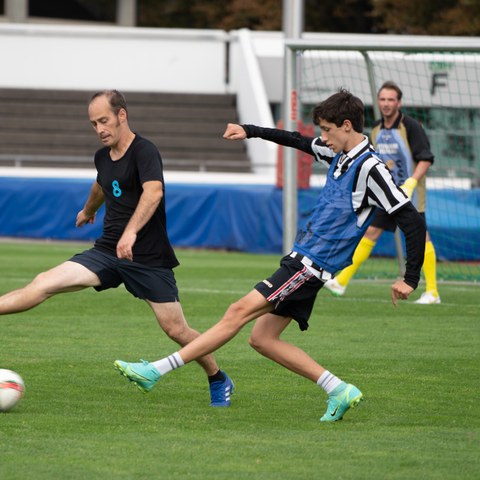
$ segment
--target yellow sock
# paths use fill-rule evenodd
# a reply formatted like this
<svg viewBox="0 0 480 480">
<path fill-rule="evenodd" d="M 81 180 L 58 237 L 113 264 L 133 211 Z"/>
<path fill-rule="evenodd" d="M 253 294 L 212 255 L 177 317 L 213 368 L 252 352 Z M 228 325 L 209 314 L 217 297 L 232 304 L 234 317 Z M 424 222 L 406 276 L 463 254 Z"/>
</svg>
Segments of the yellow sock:
<svg viewBox="0 0 480 480">
<path fill-rule="evenodd" d="M 354 275 L 357 271 L 360 266 L 368 259 L 376 243 L 364 237 L 363 237 L 357 247 L 354 253 L 352 260 L 352 264 L 344 269 L 335 277 L 339 284 L 343 286 L 347 286 L 349 282 Z"/>
<path fill-rule="evenodd" d="M 438 296 L 437 284 L 436 275 L 436 253 L 433 245 L 431 241 L 427 241 L 425 245 L 425 254 L 423 266 L 424 275 L 426 283 L 426 291 L 431 291 L 434 295 Z"/>
</svg>

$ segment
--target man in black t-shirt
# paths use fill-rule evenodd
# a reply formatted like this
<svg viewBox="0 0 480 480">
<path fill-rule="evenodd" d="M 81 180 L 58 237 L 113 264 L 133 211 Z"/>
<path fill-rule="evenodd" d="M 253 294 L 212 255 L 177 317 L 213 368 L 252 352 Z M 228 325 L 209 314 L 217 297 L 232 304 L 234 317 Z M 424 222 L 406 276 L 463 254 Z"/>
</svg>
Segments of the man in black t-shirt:
<svg viewBox="0 0 480 480">
<path fill-rule="evenodd" d="M 131 131 L 129 126 L 126 101 L 121 93 L 115 90 L 107 90 L 94 94 L 88 106 L 88 113 L 91 124 L 104 146 L 95 155 L 96 178 L 84 207 L 77 215 L 76 227 L 95 222 L 96 211 L 105 203 L 105 215 L 102 236 L 95 242 L 94 247 L 47 271 L 40 274 L 28 285 L 0 297 L 0 314 L 16 313 L 31 309 L 56 294 L 81 290 L 91 286 L 98 291 L 118 287 L 122 282 L 131 294 L 146 301 L 153 311 L 160 326 L 171 339 L 183 347 L 198 336 L 198 332 L 189 327 L 183 315 L 173 270 L 179 264 L 167 235 L 164 190 L 163 166 L 161 156 L 154 144 Z M 233 383 L 224 371 L 219 370 L 213 355 L 207 355 L 197 360 L 208 376 L 212 406 L 229 406 Z M 147 393 L 152 387 L 144 383 L 141 390 Z"/>
</svg>

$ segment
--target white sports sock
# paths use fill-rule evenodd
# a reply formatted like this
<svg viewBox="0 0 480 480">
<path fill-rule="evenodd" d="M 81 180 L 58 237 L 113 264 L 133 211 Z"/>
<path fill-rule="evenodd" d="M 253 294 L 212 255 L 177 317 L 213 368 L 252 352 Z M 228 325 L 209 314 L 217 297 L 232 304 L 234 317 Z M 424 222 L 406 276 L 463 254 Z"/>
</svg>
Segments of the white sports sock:
<svg viewBox="0 0 480 480">
<path fill-rule="evenodd" d="M 162 376 L 169 372 L 183 366 L 184 362 L 178 352 L 176 352 L 169 356 L 155 362 L 151 362 L 160 373 Z"/>
<path fill-rule="evenodd" d="M 318 378 L 317 384 L 324 389 L 327 394 L 329 394 L 337 387 L 342 383 L 342 380 L 337 377 L 327 370 Z"/>
</svg>

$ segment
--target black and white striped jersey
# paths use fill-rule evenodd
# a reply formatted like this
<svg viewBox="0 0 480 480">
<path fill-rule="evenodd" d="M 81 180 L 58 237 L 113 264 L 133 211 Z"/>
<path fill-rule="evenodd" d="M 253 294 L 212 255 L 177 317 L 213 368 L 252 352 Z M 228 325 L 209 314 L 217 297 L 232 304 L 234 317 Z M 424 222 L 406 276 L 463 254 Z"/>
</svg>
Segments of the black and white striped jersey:
<svg viewBox="0 0 480 480">
<path fill-rule="evenodd" d="M 384 209 L 390 215 L 403 206 L 409 201 L 407 196 L 395 183 L 391 174 L 385 164 L 379 158 L 366 137 L 363 141 L 351 150 L 343 154 L 338 162 L 333 178 L 337 178 L 347 171 L 357 158 L 364 153 L 371 152 L 363 161 L 357 172 L 353 187 L 352 198 L 353 207 L 358 216 L 360 226 L 366 220 L 372 208 L 377 207 Z M 319 137 L 312 140 L 311 146 L 312 152 L 316 160 L 329 166 L 336 155 Z"/>
<path fill-rule="evenodd" d="M 375 151 L 365 136 L 363 141 L 349 152 L 344 152 L 343 156 L 338 163 L 334 175 L 340 176 L 344 172 L 354 163 L 355 159 L 367 151 L 371 153 L 361 160 L 362 164 L 356 171 L 352 193 L 352 206 L 358 218 L 357 225 L 362 227 L 374 207 L 380 207 L 390 214 L 405 235 L 407 255 L 406 269 L 404 281 L 413 288 L 417 288 L 424 256 L 426 228 L 424 220 L 418 213 L 404 192 L 396 185 L 387 167 L 377 156 Z M 317 161 L 325 163 L 329 166 L 337 155 L 323 143 L 320 137 L 314 138 L 301 135 L 300 133 L 251 125 L 242 125 L 248 138 L 256 137 L 300 150 L 314 156 Z"/>
<path fill-rule="evenodd" d="M 387 213 L 392 214 L 409 202 L 407 195 L 396 185 L 387 167 L 377 155 L 366 135 L 363 141 L 349 152 L 344 153 L 344 157 L 339 162 L 335 173 L 337 177 L 347 170 L 354 160 L 365 152 L 370 151 L 372 155 L 363 160 L 363 166 L 358 170 L 353 190 L 353 208 L 357 213 L 360 221 L 367 218 L 372 208 L 377 207 L 384 209 Z M 315 138 L 302 135 L 298 132 L 292 132 L 283 130 L 260 127 L 253 125 L 242 125 L 246 132 L 248 138 L 257 137 L 274 142 L 278 144 L 298 149 L 314 156 L 315 160 L 329 166 L 336 155 L 334 151 L 327 147 L 320 137 Z"/>
</svg>

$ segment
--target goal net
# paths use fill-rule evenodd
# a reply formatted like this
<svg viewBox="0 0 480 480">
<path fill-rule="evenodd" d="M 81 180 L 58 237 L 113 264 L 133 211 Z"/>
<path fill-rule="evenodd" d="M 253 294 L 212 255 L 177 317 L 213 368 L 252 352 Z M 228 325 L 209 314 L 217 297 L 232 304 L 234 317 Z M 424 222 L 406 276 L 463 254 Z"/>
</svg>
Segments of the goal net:
<svg viewBox="0 0 480 480">
<path fill-rule="evenodd" d="M 435 160 L 427 175 L 427 200 L 426 221 L 437 255 L 437 276 L 439 280 L 455 280 L 480 281 L 480 43 L 476 40 L 444 37 L 411 37 L 351 35 L 339 37 L 338 46 L 332 40 L 332 36 L 325 36 L 325 41 L 313 42 L 302 40 L 287 42 L 292 67 L 287 67 L 287 86 L 290 84 L 295 101 L 291 105 L 290 117 L 310 122 L 312 106 L 344 87 L 362 99 L 366 106 L 366 134 L 370 133 L 373 122 L 380 117 L 376 100 L 378 88 L 387 80 L 394 80 L 403 91 L 402 111 L 420 121 L 425 129 L 430 141 Z M 357 277 L 372 278 L 392 277 L 395 272 L 395 257 L 403 255 L 402 238 L 385 232 L 375 246 L 371 259 L 360 267 Z M 317 165 L 314 172 L 320 178 L 327 172 Z"/>
</svg>

